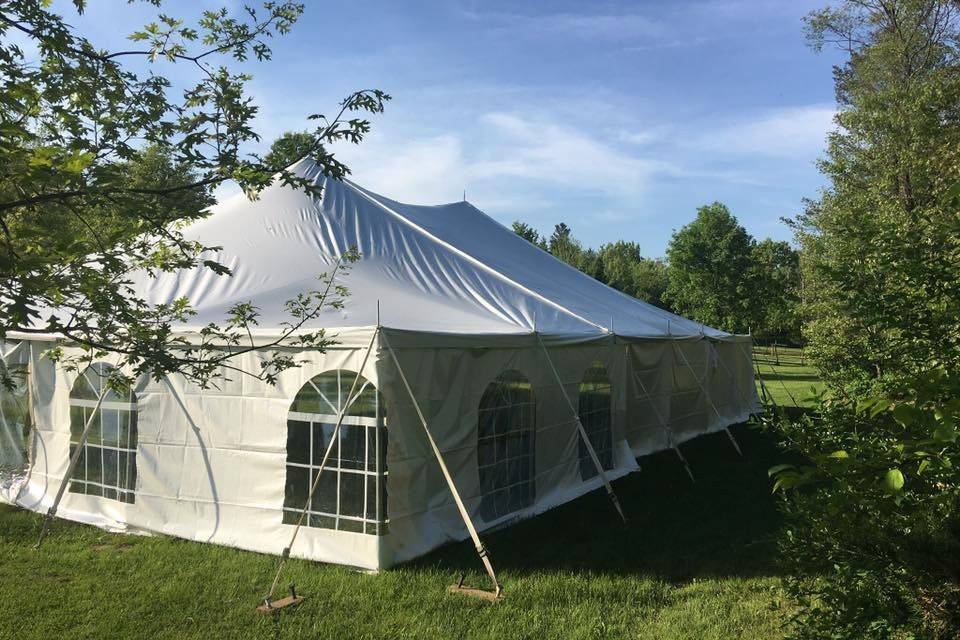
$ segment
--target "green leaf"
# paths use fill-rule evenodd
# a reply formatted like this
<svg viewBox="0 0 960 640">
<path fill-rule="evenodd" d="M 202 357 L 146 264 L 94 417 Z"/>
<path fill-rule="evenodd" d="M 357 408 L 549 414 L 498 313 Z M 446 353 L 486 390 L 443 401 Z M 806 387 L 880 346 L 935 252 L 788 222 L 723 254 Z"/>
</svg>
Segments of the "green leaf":
<svg viewBox="0 0 960 640">
<path fill-rule="evenodd" d="M 54 157 L 58 150 L 56 147 L 38 147 L 32 152 L 29 162 L 30 166 L 52 166 Z"/>
<path fill-rule="evenodd" d="M 876 401 L 870 411 L 869 415 L 872 419 L 889 408 L 892 403 L 889 399 L 881 398 Z"/>
<path fill-rule="evenodd" d="M 960 198 L 960 182 L 957 182 L 948 189 L 943 195 L 943 202 L 947 203 L 951 203 L 955 201 Z"/>
<path fill-rule="evenodd" d="M 882 485 L 887 492 L 893 494 L 899 493 L 903 489 L 905 481 L 902 472 L 898 469 L 894 468 L 887 471 L 882 480 Z"/>
<path fill-rule="evenodd" d="M 893 410 L 893 416 L 896 421 L 904 427 L 908 427 L 916 421 L 921 411 L 912 405 L 902 404 L 896 406 Z"/>
<path fill-rule="evenodd" d="M 93 153 L 87 152 L 73 153 L 70 158 L 64 163 L 64 167 L 68 172 L 75 173 L 80 173 L 89 166 L 95 157 Z"/>
<path fill-rule="evenodd" d="M 936 428 L 933 435 L 934 440 L 945 443 L 947 442 L 951 443 L 957 441 L 957 434 L 955 426 L 951 423 L 944 423 Z"/>
<path fill-rule="evenodd" d="M 837 450 L 828 455 L 830 458 L 839 459 L 848 459 L 849 455 L 847 451 L 843 450 Z"/>
<path fill-rule="evenodd" d="M 792 470 L 796 468 L 795 465 L 789 464 L 781 464 L 772 467 L 768 469 L 768 478 L 788 470 Z"/>
</svg>

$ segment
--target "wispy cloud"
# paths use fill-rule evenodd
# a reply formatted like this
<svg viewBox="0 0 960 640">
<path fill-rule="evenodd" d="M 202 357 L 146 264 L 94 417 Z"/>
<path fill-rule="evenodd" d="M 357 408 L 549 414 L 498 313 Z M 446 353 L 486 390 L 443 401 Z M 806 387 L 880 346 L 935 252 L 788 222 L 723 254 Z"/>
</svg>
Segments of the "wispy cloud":
<svg viewBox="0 0 960 640">
<path fill-rule="evenodd" d="M 641 196 L 657 173 L 678 173 L 679 169 L 664 161 L 629 153 L 613 141 L 548 119 L 506 112 L 491 112 L 481 115 L 465 136 L 448 133 L 438 136 L 410 141 L 395 141 L 375 136 L 361 147 L 342 149 L 342 157 L 348 161 L 358 182 L 398 199 L 416 202 L 439 202 L 459 199 L 465 186 L 471 193 L 490 198 L 484 205 L 499 202 L 500 206 L 510 204 L 513 199 L 503 197 L 506 190 L 526 183 L 528 190 L 555 189 L 584 193 L 595 193 L 617 198 Z"/>
<path fill-rule="evenodd" d="M 834 126 L 833 119 L 836 113 L 835 106 L 826 104 L 815 104 L 803 106 L 777 109 L 758 113 L 754 116 L 725 124 L 695 136 L 689 141 L 691 146 L 708 151 L 734 155 L 752 154 L 773 157 L 814 157 L 823 149 L 826 135 Z"/>
<path fill-rule="evenodd" d="M 438 136 L 409 140 L 394 140 L 385 136 L 374 135 L 360 147 L 343 148 L 338 155 L 349 163 L 352 172 L 351 177 L 363 186 L 396 200 L 420 204 L 434 204 L 459 200 L 468 181 L 468 161 L 463 154 L 463 144 L 460 138 L 450 133 Z"/>
<path fill-rule="evenodd" d="M 472 20 L 488 24 L 492 28 L 502 32 L 522 32 L 528 35 L 557 35 L 587 39 L 626 40 L 639 38 L 662 37 L 668 30 L 667 26 L 661 22 L 648 16 L 637 13 L 551 13 L 531 14 L 496 12 L 463 11 L 463 15 Z"/>
</svg>

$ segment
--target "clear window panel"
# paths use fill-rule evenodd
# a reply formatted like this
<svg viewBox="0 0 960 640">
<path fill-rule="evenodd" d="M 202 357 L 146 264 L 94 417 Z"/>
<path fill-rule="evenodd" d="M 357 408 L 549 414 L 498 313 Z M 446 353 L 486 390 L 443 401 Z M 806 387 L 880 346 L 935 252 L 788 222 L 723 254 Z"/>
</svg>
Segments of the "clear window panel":
<svg viewBox="0 0 960 640">
<path fill-rule="evenodd" d="M 364 518 L 365 478 L 363 474 L 346 473 L 341 473 L 340 478 L 340 497 L 339 514 Z"/>
<path fill-rule="evenodd" d="M 480 511 L 484 520 L 490 521 L 530 506 L 533 500 L 534 467 L 533 462 L 535 423 L 535 401 L 532 386 L 522 374 L 511 370 L 503 373 L 487 387 L 479 405 L 477 456 L 480 486 L 482 493 Z"/>
<path fill-rule="evenodd" d="M 284 507 L 295 509 L 301 509 L 306 502 L 309 490 L 310 478 L 309 469 L 304 467 L 288 466 L 287 467 Z"/>
<path fill-rule="evenodd" d="M 100 496 L 113 500 L 131 503 L 135 502 L 137 430 L 136 398 L 132 392 L 118 393 L 108 390 L 98 408 L 99 395 L 113 369 L 104 363 L 95 363 L 80 375 L 70 392 L 71 456 L 75 453 L 88 421 L 91 425 L 86 441 L 79 455 L 69 486 L 71 492 Z"/>
<path fill-rule="evenodd" d="M 340 449 L 339 456 L 340 468 L 361 470 L 365 470 L 367 457 L 366 450 L 366 438 L 365 438 L 367 427 L 360 425 L 342 425 L 340 433 Z"/>
<path fill-rule="evenodd" d="M 287 461 L 300 464 L 308 464 L 310 461 L 311 450 L 310 446 L 311 434 L 311 424 L 307 422 L 288 420 L 286 452 L 287 450 Z"/>
<path fill-rule="evenodd" d="M 589 440 L 604 470 L 613 469 L 612 440 L 612 387 L 605 368 L 598 361 L 585 372 L 579 391 L 579 417 Z M 579 463 L 581 478 L 585 480 L 595 477 L 598 472 L 588 449 L 578 433 L 578 443 Z"/>
<path fill-rule="evenodd" d="M 331 514 L 337 514 L 338 492 L 338 472 L 325 469 L 321 475 L 312 499 L 311 510 L 317 512 Z M 310 475 L 315 483 L 319 471 L 315 468 Z"/>
<path fill-rule="evenodd" d="M 381 536 L 386 531 L 386 464 L 387 436 L 383 403 L 380 394 L 370 382 L 350 371 L 336 370 L 322 373 L 310 380 L 298 393 L 290 407 L 291 411 L 307 415 L 288 419 L 287 452 L 287 481 L 284 503 L 284 522 L 289 524 L 293 514 L 303 509 L 307 496 L 298 490 L 303 474 L 316 479 L 327 447 L 332 440 L 340 412 L 344 415 L 338 437 L 322 473 L 308 511 L 307 526 L 342 530 Z M 355 380 L 356 384 L 352 398 L 347 397 Z"/>
</svg>

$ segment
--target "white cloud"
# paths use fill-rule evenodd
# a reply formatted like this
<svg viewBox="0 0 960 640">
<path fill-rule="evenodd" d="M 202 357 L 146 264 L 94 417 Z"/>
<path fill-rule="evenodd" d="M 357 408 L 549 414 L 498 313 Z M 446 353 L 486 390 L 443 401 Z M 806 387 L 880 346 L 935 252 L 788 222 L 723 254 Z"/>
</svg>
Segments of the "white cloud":
<svg viewBox="0 0 960 640">
<path fill-rule="evenodd" d="M 730 154 L 813 158 L 823 149 L 826 135 L 833 127 L 833 118 L 836 112 L 834 105 L 815 104 L 804 106 L 778 109 L 762 113 L 753 118 L 741 120 L 721 126 L 709 132 L 693 137 L 690 141 L 691 146 L 708 151 Z"/>
<path fill-rule="evenodd" d="M 546 120 L 539 120 L 508 113 L 495 112 L 484 115 L 481 120 L 498 143 L 498 152 L 493 159 L 477 162 L 472 168 L 472 174 L 479 178 L 505 176 L 512 176 L 620 194 L 634 194 L 643 190 L 654 173 L 673 169 L 661 161 L 629 155 L 594 134 Z"/>
<path fill-rule="evenodd" d="M 433 137 L 395 143 L 375 135 L 359 146 L 341 150 L 338 155 L 351 167 L 351 178 L 361 185 L 396 200 L 412 203 L 425 204 L 443 203 L 459 200 L 467 183 L 467 171 L 461 140 L 453 135 L 447 134 Z"/>
<path fill-rule="evenodd" d="M 465 11 L 463 16 L 476 21 L 490 23 L 497 31 L 510 33 L 521 32 L 528 36 L 537 34 L 566 36 L 586 39 L 625 40 L 643 37 L 662 37 L 666 29 L 664 24 L 647 16 L 636 13 L 551 13 L 535 14 Z"/>
<path fill-rule="evenodd" d="M 637 146 L 643 146 L 662 141 L 671 133 L 673 127 L 666 125 L 662 125 L 640 129 L 622 129 L 614 131 L 613 133 L 619 141 Z"/>
<path fill-rule="evenodd" d="M 619 149 L 613 142 L 549 119 L 502 112 L 490 112 L 479 117 L 475 125 L 460 135 L 449 133 L 437 136 L 403 141 L 375 134 L 361 145 L 340 150 L 340 157 L 350 165 L 353 177 L 358 183 L 398 200 L 420 203 L 447 202 L 460 199 L 465 187 L 470 199 L 493 209 L 504 209 L 523 203 L 525 207 L 547 206 L 548 202 L 535 194 L 544 189 L 556 189 L 564 192 L 599 193 L 616 197 L 635 197 L 641 195 L 657 172 L 675 173 L 679 170 L 664 161 L 636 156 Z M 512 192 L 524 192 L 533 198 L 515 198 Z"/>
</svg>

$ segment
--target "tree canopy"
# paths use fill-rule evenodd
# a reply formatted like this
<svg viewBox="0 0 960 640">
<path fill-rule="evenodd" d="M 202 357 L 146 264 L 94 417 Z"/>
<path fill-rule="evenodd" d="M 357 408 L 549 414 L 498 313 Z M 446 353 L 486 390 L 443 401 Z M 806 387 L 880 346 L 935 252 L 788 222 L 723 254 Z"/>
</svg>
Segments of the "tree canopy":
<svg viewBox="0 0 960 640">
<path fill-rule="evenodd" d="M 182 226 L 205 215 L 211 189 L 227 181 L 236 182 L 251 197 L 275 180 L 316 193 L 317 185 L 249 152 L 260 138 L 251 126 L 258 108 L 246 91 L 249 74 L 231 71 L 231 64 L 271 60 L 270 38 L 288 33 L 305 9 L 299 2 L 267 2 L 232 14 L 226 9 L 205 11 L 195 24 L 164 14 L 129 36 L 130 49 L 109 52 L 83 35 L 41 0 L 14 0 L 0 4 L 0 166 L 5 167 L 0 178 L 0 340 L 10 332 L 57 334 L 95 354 L 113 353 L 132 373 L 159 376 L 176 371 L 205 384 L 244 344 L 247 328 L 256 323 L 259 311 L 248 304 L 236 305 L 221 324 L 204 327 L 201 347 L 179 339 L 174 330 L 192 316 L 189 299 L 151 306 L 130 288 L 129 273 L 139 270 L 152 274 L 197 266 L 227 277 L 230 271 L 212 259 L 211 248 L 184 240 Z M 304 114 L 318 125 L 309 133 L 314 144 L 299 146 L 331 176 L 342 177 L 349 169 L 325 149 L 333 141 L 361 142 L 371 124 L 357 113 L 379 113 L 389 96 L 378 90 L 365 90 L 349 95 L 331 116 Z M 288 305 L 292 321 L 283 338 L 322 348 L 328 337 L 302 328 L 324 305 L 337 304 L 344 292 L 326 280 Z M 277 351 L 258 374 L 269 380 L 294 362 Z M 33 60 L 17 42 L 27 39 L 39 57 Z M 86 2 L 73 0 L 73 11 L 83 13 Z M 63 358 L 55 348 L 50 357 Z"/>
<path fill-rule="evenodd" d="M 797 238 L 803 249 L 805 331 L 811 341 L 811 354 L 833 381 L 864 380 L 915 373 L 946 357 L 956 367 L 960 356 L 960 315 L 955 311 L 960 294 L 960 235 L 956 211 L 947 201 L 948 189 L 960 179 L 960 73 L 956 3 L 921 0 L 883 1 L 873 0 L 812 13 L 807 21 L 808 38 L 816 49 L 833 43 L 849 53 L 849 60 L 836 74 L 836 91 L 841 108 L 836 117 L 838 129 L 828 137 L 828 150 L 820 168 L 831 182 L 821 199 L 812 201 L 797 222 Z"/>
<path fill-rule="evenodd" d="M 755 242 L 724 204 L 717 202 L 698 208 L 695 220 L 674 233 L 667 250 L 667 258 L 669 265 L 669 282 L 664 296 L 677 312 L 707 325 L 730 331 L 746 333 L 756 319 L 758 302 L 748 276 L 753 273 L 752 256 Z"/>
<path fill-rule="evenodd" d="M 556 224 L 553 232 L 547 239 L 527 223 L 516 221 L 511 225 L 515 233 L 581 271 L 617 290 L 665 309 L 693 317 L 706 324 L 729 330 L 742 331 L 752 328 L 759 335 L 795 343 L 801 342 L 797 309 L 800 283 L 798 252 L 785 242 L 767 239 L 758 243 L 739 225 L 724 205 L 715 203 L 698 210 L 698 219 L 674 235 L 671 250 L 675 249 L 676 263 L 643 256 L 640 245 L 633 241 L 619 240 L 601 245 L 598 249 L 585 248 L 565 223 Z M 712 233 L 729 236 L 725 242 L 714 243 Z M 720 278 L 717 269 L 732 269 Z M 669 291 L 672 281 L 676 295 L 671 299 Z"/>
<path fill-rule="evenodd" d="M 834 45 L 846 53 L 846 62 L 835 70 L 836 93 L 840 108 L 820 167 L 830 184 L 794 223 L 801 250 L 803 321 L 810 354 L 829 384 L 811 416 L 777 423 L 782 443 L 802 462 L 772 468 L 778 489 L 796 489 L 782 505 L 786 516 L 780 551 L 792 578 L 787 584 L 795 609 L 794 638 L 960 638 L 960 313 L 960 47 L 960 4 L 938 0 L 849 0 L 807 16 L 809 42 L 816 49 Z"/>
<path fill-rule="evenodd" d="M 317 141 L 314 133 L 307 131 L 300 132 L 285 132 L 272 143 L 268 153 L 264 158 L 264 162 L 267 166 L 276 167 L 287 167 L 305 157 L 311 156 L 317 147 Z"/>
</svg>

